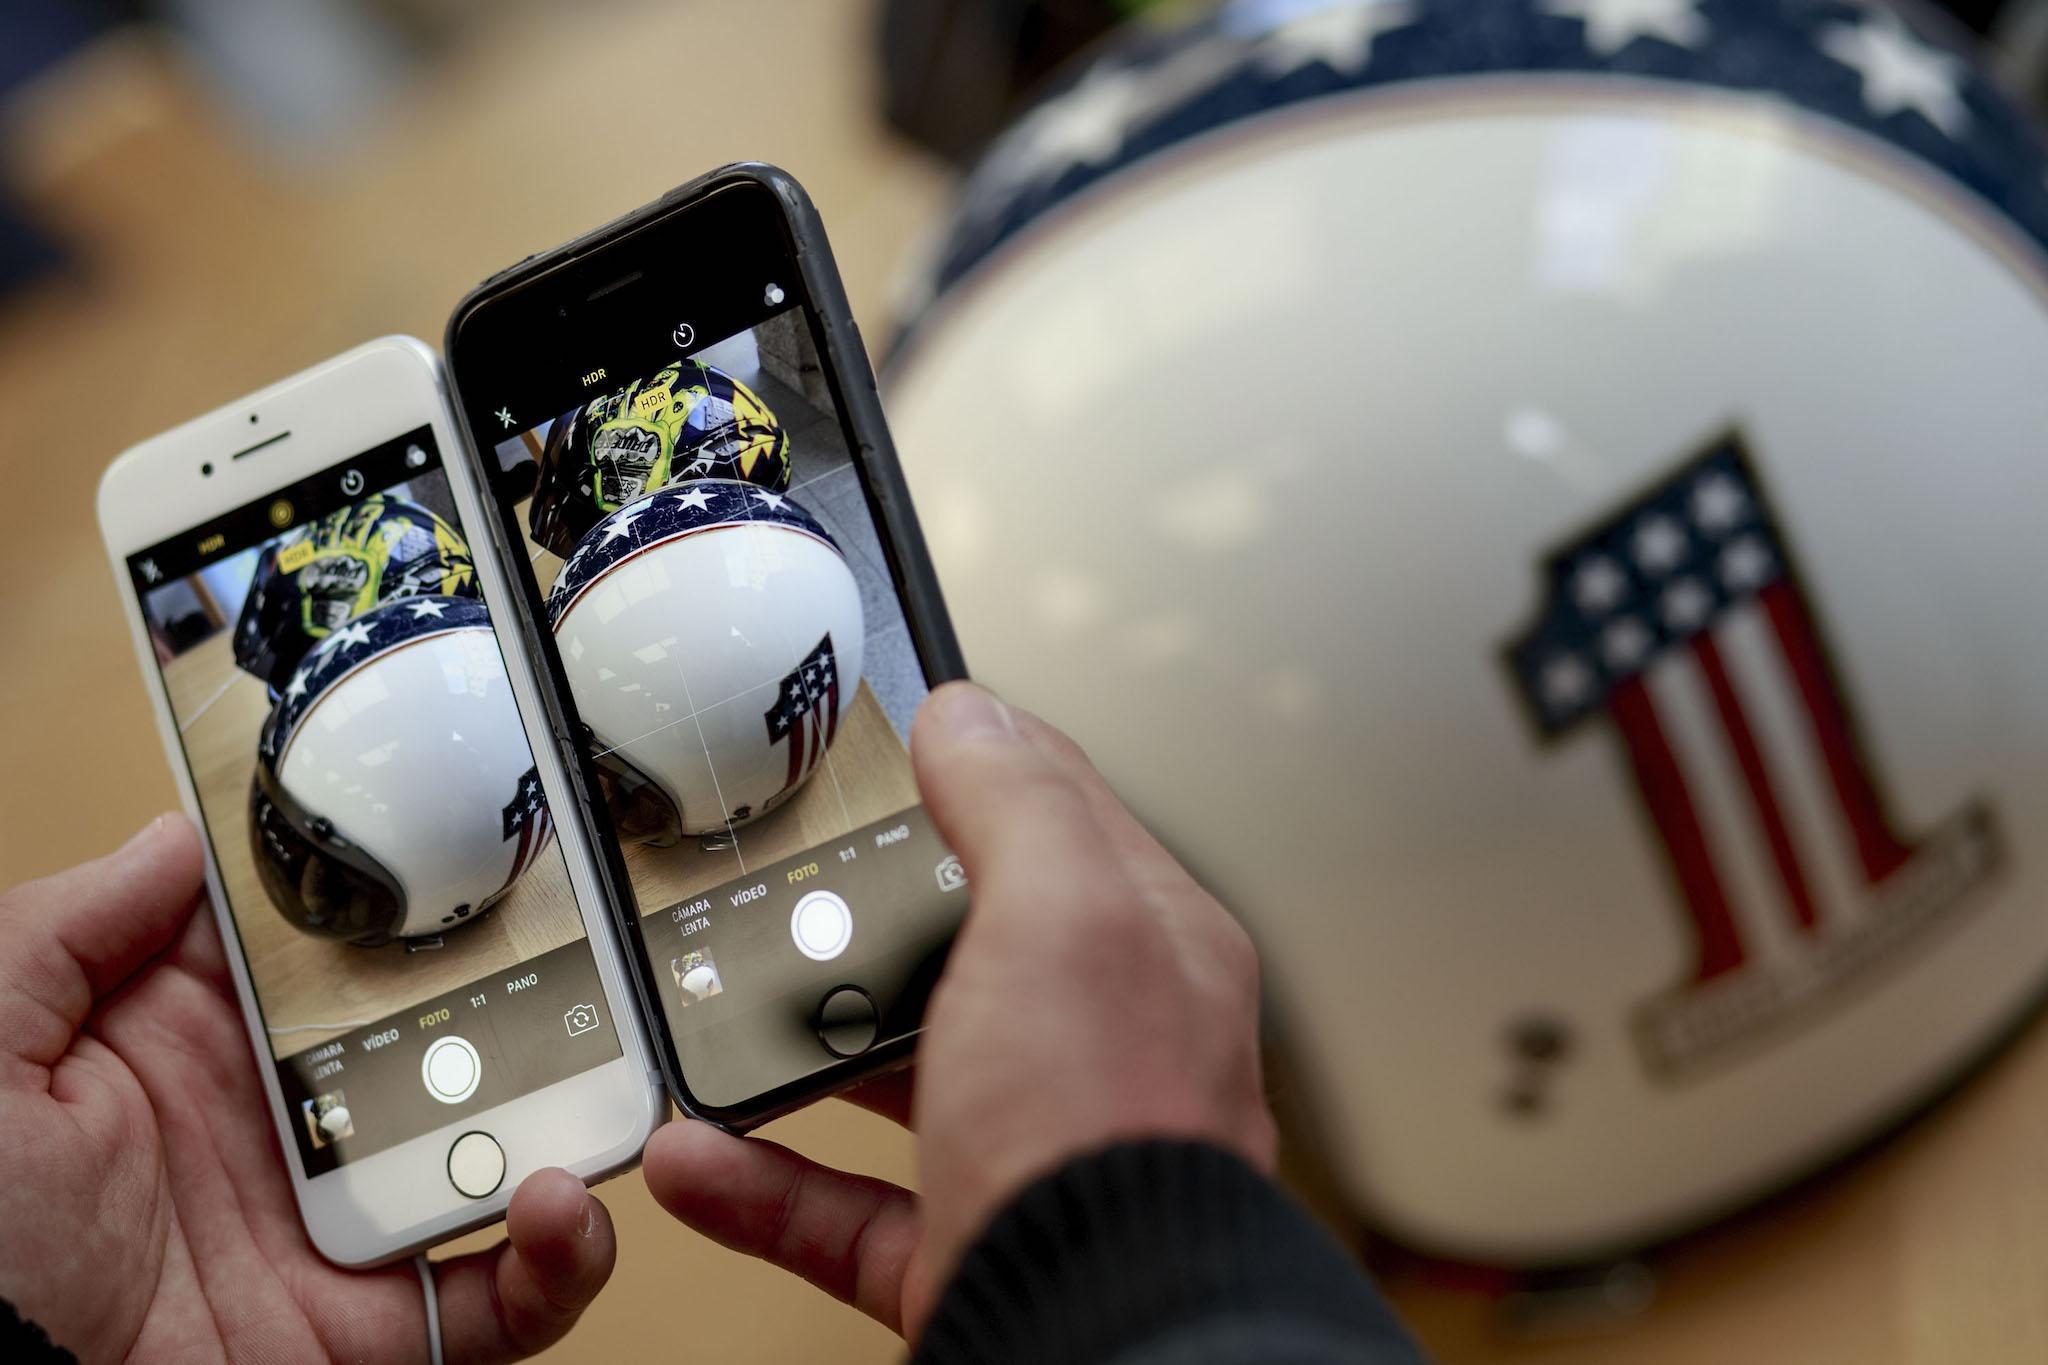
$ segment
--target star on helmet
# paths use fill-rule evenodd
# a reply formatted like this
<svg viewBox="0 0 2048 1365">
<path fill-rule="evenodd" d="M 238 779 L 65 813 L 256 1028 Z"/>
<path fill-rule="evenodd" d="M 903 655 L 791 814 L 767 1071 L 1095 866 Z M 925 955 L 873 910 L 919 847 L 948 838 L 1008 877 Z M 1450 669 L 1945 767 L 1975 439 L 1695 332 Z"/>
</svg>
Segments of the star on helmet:
<svg viewBox="0 0 2048 1365">
<path fill-rule="evenodd" d="M 1365 3 L 1350 3 L 1346 0 L 1323 0 L 1322 5 L 1282 22 L 1261 42 L 1255 63 L 1268 74 L 1286 74 L 1318 60 L 1339 73 L 1355 73 L 1369 66 L 1374 45 L 1379 35 L 1410 26 L 1417 19 L 1413 7 L 1402 0 L 1369 0 Z"/>
<path fill-rule="evenodd" d="M 1691 631 L 1705 624 L 1713 609 L 1713 596 L 1697 578 L 1687 577 L 1678 580 L 1664 593 L 1660 605 L 1660 611 L 1668 627 L 1675 631 Z"/>
<path fill-rule="evenodd" d="M 1773 569 L 1771 553 L 1761 540 L 1754 537 L 1746 537 L 1731 545 L 1721 554 L 1718 566 L 1720 576 L 1730 589 L 1738 591 L 1762 587 L 1770 579 Z"/>
<path fill-rule="evenodd" d="M 1543 698 L 1552 708 L 1563 711 L 1576 707 L 1591 696 L 1595 682 L 1592 672 L 1581 659 L 1571 654 L 1558 654 L 1542 667 L 1540 685 Z"/>
<path fill-rule="evenodd" d="M 637 506 L 624 509 L 615 515 L 606 527 L 604 533 L 598 544 L 605 545 L 630 535 L 634 521 L 642 514 L 643 508 Z"/>
<path fill-rule="evenodd" d="M 1537 8 L 1545 14 L 1583 20 L 1585 44 L 1590 51 L 1601 56 L 1611 56 L 1641 38 L 1653 38 L 1681 48 L 1697 49 L 1711 36 L 1711 28 L 1698 11 L 1695 0 L 1541 0 Z"/>
<path fill-rule="evenodd" d="M 1672 518 L 1656 515 L 1644 521 L 1633 538 L 1632 553 L 1638 564 L 1653 575 L 1666 573 L 1677 567 L 1685 558 L 1687 543 L 1685 532 Z"/>
<path fill-rule="evenodd" d="M 1651 651 L 1654 641 L 1648 629 L 1634 617 L 1624 616 L 1616 620 L 1602 632 L 1600 643 L 1601 650 L 1610 666 L 1619 669 L 1633 668 L 1645 662 Z"/>
<path fill-rule="evenodd" d="M 1602 614 L 1615 608 L 1627 594 L 1628 586 L 1626 576 L 1612 559 L 1602 555 L 1587 559 L 1573 576 L 1572 595 L 1580 609 L 1589 615 Z"/>
<path fill-rule="evenodd" d="M 1863 22 L 1833 25 L 1822 32 L 1817 45 L 1827 56 L 1859 73 L 1864 105 L 1873 118 L 1886 118 L 1911 110 L 1952 139 L 1966 135 L 1971 119 L 1961 94 L 1962 65 L 1956 58 L 1923 44 L 1896 19 L 1885 15 Z"/>
<path fill-rule="evenodd" d="M 1733 529 L 1741 520 L 1747 508 L 1747 499 L 1737 481 L 1725 474 L 1716 474 L 1703 479 L 1694 487 L 1690 507 L 1692 518 L 1701 529 L 1713 535 L 1719 535 Z"/>
</svg>

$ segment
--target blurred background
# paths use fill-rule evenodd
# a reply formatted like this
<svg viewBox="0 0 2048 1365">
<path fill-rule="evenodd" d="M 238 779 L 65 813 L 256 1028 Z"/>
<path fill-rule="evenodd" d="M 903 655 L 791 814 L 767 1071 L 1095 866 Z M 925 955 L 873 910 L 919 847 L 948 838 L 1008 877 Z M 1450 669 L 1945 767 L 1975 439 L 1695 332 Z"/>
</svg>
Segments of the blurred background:
<svg viewBox="0 0 2048 1365">
<path fill-rule="evenodd" d="M 108 459 L 131 443 L 370 337 L 399 331 L 438 341 L 450 305 L 483 275 L 644 202 L 706 168 L 739 158 L 775 161 L 806 183 L 827 221 L 854 308 L 872 338 L 888 337 L 948 221 L 964 168 L 1070 58 L 1120 22 L 1168 23 L 1204 6 L 1120 0 L 583 0 L 169 0 L 156 4 L 10 0 L 0 3 L 0 545 L 0 885 L 94 856 L 176 801 L 92 520 L 92 490 Z M 1290 1173 L 1302 1195 L 1370 1262 L 1426 1344 L 1448 1362 L 1780 1359 L 1890 1361 L 2037 1359 L 2048 1347 L 2048 1104 L 2048 1042 L 2036 1031 L 1932 1118 L 1849 1165 L 1711 1229 L 1621 1264 L 1536 1280 L 1429 1260 L 1374 1237 L 1338 1196 L 1318 1156 L 1317 1102 L 1276 1054 L 1278 1100 L 1295 1140 Z M 614 1284 L 552 1360 L 888 1361 L 901 1352 L 894 1338 L 815 1292 L 673 1227 L 630 1174 L 604 1190 L 622 1233 Z M 772 1126 L 769 1134 L 824 1160 L 908 1183 L 914 1174 L 906 1135 L 846 1105 L 830 1101 Z M 1956 18 L 1997 40 L 1988 60 L 2021 103 L 2039 90 L 2041 6 L 1957 2 Z"/>
</svg>

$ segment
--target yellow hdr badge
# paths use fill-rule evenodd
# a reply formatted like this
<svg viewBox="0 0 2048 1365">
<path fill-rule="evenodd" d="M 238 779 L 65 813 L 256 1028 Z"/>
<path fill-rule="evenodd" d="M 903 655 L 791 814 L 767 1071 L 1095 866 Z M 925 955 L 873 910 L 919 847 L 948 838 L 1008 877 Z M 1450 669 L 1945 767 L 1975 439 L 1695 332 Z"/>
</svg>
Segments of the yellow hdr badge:
<svg viewBox="0 0 2048 1365">
<path fill-rule="evenodd" d="M 671 400 L 672 390 L 666 383 L 641 390 L 634 395 L 630 405 L 632 414 L 637 418 L 648 419 L 658 416 Z"/>
</svg>

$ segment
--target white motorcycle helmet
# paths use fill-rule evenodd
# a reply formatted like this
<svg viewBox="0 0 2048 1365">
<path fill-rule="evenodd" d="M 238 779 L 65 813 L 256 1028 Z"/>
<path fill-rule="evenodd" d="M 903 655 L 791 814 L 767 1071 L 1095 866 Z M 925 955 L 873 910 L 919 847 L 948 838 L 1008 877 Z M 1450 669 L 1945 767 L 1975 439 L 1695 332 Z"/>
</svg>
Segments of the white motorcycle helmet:
<svg viewBox="0 0 2048 1365">
<path fill-rule="evenodd" d="M 1421 1249 L 1509 1265 L 1600 1258 L 1673 1234 L 1812 1170 L 1924 1105 L 2028 1017 L 2048 980 L 2048 257 L 2048 167 L 2028 127 L 1920 11 L 1786 0 L 1266 0 L 1112 48 L 998 142 L 975 177 L 891 372 L 891 418 L 965 653 L 978 675 L 1073 730 L 1137 809 L 1251 923 L 1352 1196 L 1385 1228 Z"/>
<path fill-rule="evenodd" d="M 552 824 L 487 612 L 476 599 L 428 595 L 386 604 L 329 633 L 298 665 L 262 732 L 251 796 L 250 834 L 256 870 L 276 909 L 301 930 L 366 945 L 444 932 L 480 916 L 524 874 L 552 838 Z"/>
<path fill-rule="evenodd" d="M 838 547 L 822 526 L 790 498 L 749 482 L 706 478 L 670 486 L 616 511 L 587 533 L 550 589 L 549 612 L 565 671 L 592 746 L 615 825 L 625 839 L 661 845 L 742 825 L 780 806 L 822 764 L 862 676 L 863 617 L 858 586 Z"/>
</svg>

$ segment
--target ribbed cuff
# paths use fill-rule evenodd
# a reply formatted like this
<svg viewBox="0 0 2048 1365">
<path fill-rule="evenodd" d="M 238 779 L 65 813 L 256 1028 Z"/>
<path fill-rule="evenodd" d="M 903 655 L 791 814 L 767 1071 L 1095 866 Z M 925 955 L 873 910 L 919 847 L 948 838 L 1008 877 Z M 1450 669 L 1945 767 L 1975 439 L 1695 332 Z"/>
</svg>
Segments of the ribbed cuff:
<svg viewBox="0 0 2048 1365">
<path fill-rule="evenodd" d="M 1241 1159 L 1206 1144 L 1160 1140 L 1120 1145 L 1076 1160 L 1030 1186 L 1002 1212 L 968 1252 L 925 1329 L 914 1358 L 923 1365 L 963 1362 L 1069 1362 L 1079 1365 L 1150 1355 L 1149 1346 L 1188 1341 L 1213 1327 L 1216 1342 L 1304 1332 L 1345 1344 L 1341 1359 L 1404 1365 L 1423 1360 L 1363 1272 L 1307 1214 Z"/>
</svg>

